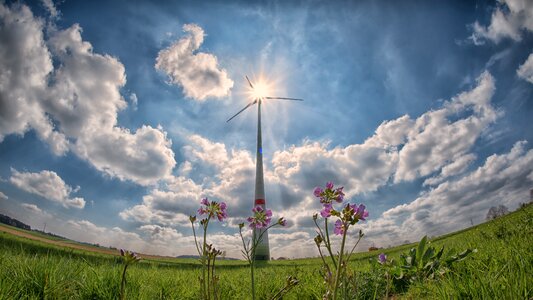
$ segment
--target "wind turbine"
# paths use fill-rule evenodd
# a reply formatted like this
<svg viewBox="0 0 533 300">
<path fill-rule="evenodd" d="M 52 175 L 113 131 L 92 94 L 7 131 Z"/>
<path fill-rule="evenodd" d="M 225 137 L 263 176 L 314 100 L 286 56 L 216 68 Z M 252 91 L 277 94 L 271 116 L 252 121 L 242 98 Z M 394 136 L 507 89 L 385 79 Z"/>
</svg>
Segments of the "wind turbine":
<svg viewBox="0 0 533 300">
<path fill-rule="evenodd" d="M 261 105 L 264 100 L 278 100 L 299 101 L 303 101 L 303 99 L 267 96 L 259 94 L 255 94 L 252 101 L 225 122 L 230 121 L 245 110 L 250 107 L 256 104 L 258 108 L 257 139 L 256 166 L 255 196 L 254 207 L 259 206 L 266 210 L 266 204 L 264 187 L 263 166 L 262 136 L 261 131 Z M 262 239 L 258 245 L 255 252 L 255 260 L 270 260 L 268 233 L 263 229 L 254 229 L 253 236 L 259 236 L 263 234 Z M 255 91 L 256 89 L 247 76 L 245 77 L 251 89 Z"/>
</svg>

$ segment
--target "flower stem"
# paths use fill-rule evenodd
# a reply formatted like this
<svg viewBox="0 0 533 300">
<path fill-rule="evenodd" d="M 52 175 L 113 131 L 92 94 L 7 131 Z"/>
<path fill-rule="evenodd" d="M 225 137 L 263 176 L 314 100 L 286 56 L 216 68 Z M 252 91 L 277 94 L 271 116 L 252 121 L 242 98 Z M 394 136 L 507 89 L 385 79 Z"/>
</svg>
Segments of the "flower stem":
<svg viewBox="0 0 533 300">
<path fill-rule="evenodd" d="M 202 265 L 202 288 L 203 298 L 209 300 L 210 298 L 208 289 L 209 285 L 206 279 L 206 261 L 207 253 L 206 249 L 207 245 L 206 242 L 207 230 L 210 218 L 208 218 L 204 225 L 203 242 L 201 261 Z"/>
<path fill-rule="evenodd" d="M 332 261 L 335 268 L 336 269 L 338 269 L 337 263 L 331 249 L 331 245 L 330 240 L 328 228 L 328 220 L 329 219 L 325 218 L 325 225 L 326 239 L 325 241 L 326 247 L 330 255 L 330 257 Z"/>
<path fill-rule="evenodd" d="M 124 300 L 125 298 L 125 293 L 126 277 L 126 273 L 128 265 L 127 262 L 124 266 L 124 268 L 122 274 L 121 286 L 120 293 L 120 300 Z"/>
<path fill-rule="evenodd" d="M 339 257 L 339 264 L 337 269 L 337 273 L 335 277 L 335 281 L 333 295 L 333 300 L 337 300 L 337 292 L 340 281 L 339 279 L 341 274 L 341 270 L 343 269 L 343 256 L 346 239 L 347 231 L 348 227 L 346 223 L 344 222 L 343 221 L 344 229 L 343 235 Z"/>
<path fill-rule="evenodd" d="M 255 232 L 251 235 L 253 235 L 253 239 L 252 246 L 253 244 L 252 251 L 250 267 L 251 273 L 251 281 L 252 295 L 252 299 L 255 300 L 255 284 L 254 277 L 255 259 L 255 252 L 256 248 L 255 237 Z"/>
</svg>

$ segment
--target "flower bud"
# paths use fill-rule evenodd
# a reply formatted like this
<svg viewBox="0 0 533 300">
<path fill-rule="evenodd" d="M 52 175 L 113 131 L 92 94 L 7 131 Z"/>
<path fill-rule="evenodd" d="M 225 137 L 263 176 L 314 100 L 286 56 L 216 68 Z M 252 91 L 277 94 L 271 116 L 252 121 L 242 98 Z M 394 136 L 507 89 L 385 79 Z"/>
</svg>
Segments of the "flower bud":
<svg viewBox="0 0 533 300">
<path fill-rule="evenodd" d="M 320 247 L 320 245 L 323 241 L 322 237 L 320 236 L 322 235 L 317 235 L 314 239 L 314 240 L 318 247 L 319 245 Z"/>
</svg>

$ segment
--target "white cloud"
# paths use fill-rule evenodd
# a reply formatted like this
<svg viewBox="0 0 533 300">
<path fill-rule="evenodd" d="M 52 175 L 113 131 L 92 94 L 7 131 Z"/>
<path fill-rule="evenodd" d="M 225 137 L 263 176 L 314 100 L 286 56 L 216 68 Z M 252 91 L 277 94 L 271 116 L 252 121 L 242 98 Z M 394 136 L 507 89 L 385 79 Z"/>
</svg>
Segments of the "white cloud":
<svg viewBox="0 0 533 300">
<path fill-rule="evenodd" d="M 40 102 L 42 100 L 39 96 L 46 92 L 47 84 L 47 77 L 53 69 L 52 61 L 43 37 L 43 22 L 33 17 L 32 13 L 26 5 L 14 4 L 11 9 L 0 3 L 0 19 L 2 23 L 0 30 L 0 78 L 0 126 L 0 143 L 7 134 L 17 134 L 22 135 L 31 128 L 35 130 L 39 138 L 49 144 L 52 152 L 58 155 L 64 154 L 68 149 L 68 143 L 64 134 L 57 132 L 51 119 L 43 112 Z"/>
<path fill-rule="evenodd" d="M 533 83 L 533 53 L 531 53 L 528 57 L 526 61 L 521 65 L 519 67 L 517 70 L 517 75 L 521 78 L 528 81 L 528 82 Z"/>
<path fill-rule="evenodd" d="M 136 94 L 135 93 L 131 93 L 129 98 L 133 109 L 134 110 L 136 111 L 138 108 L 138 99 Z"/>
<path fill-rule="evenodd" d="M 23 172 L 19 172 L 15 169 L 11 169 L 12 174 L 10 178 L 11 184 L 29 193 L 35 194 L 48 200 L 62 204 L 66 208 L 75 208 L 82 209 L 85 205 L 85 200 L 80 197 L 71 197 L 71 194 L 77 192 L 78 188 L 74 189 L 68 185 L 54 172 L 45 170 L 38 173 Z"/>
<path fill-rule="evenodd" d="M 233 82 L 228 76 L 226 70 L 219 68 L 216 56 L 202 52 L 197 52 L 204 40 L 205 33 L 202 28 L 195 24 L 184 24 L 183 31 L 189 34 L 177 41 L 169 47 L 159 52 L 156 61 L 156 69 L 163 71 L 168 75 L 171 83 L 176 84 L 182 87 L 186 96 L 198 100 L 204 100 L 210 97 L 223 97 L 229 94 L 230 89 L 233 87 Z"/>
<path fill-rule="evenodd" d="M 52 18 L 56 18 L 59 16 L 59 12 L 55 6 L 52 0 L 41 0 L 42 3 L 46 9 L 49 13 Z"/>
<path fill-rule="evenodd" d="M 168 227 L 164 227 L 150 224 L 151 225 L 144 225 L 138 228 L 139 230 L 149 235 L 150 241 L 154 243 L 167 243 L 170 241 L 175 241 L 183 237 L 183 235 L 172 228 Z"/>
<path fill-rule="evenodd" d="M 528 192 L 533 184 L 533 179 L 530 175 L 533 170 L 533 150 L 525 151 L 526 142 L 519 142 L 507 153 L 488 157 L 482 166 L 460 178 L 442 183 L 432 190 L 425 192 L 419 197 L 410 203 L 397 206 L 387 211 L 379 218 L 371 221 L 363 227 L 369 238 L 378 240 L 385 244 L 404 239 L 415 240 L 426 234 L 437 235 L 460 229 L 470 225 L 471 219 L 478 223 L 484 220 L 485 214 L 491 206 L 503 204 L 512 209 L 516 208 L 520 203 L 528 201 Z"/>
<path fill-rule="evenodd" d="M 149 194 L 144 196 L 142 204 L 136 205 L 123 211 L 119 214 L 122 219 L 127 220 L 133 220 L 145 224 L 153 223 L 167 225 L 178 225 L 187 226 L 189 223 L 189 215 L 194 215 L 199 206 L 199 204 L 203 191 L 201 186 L 197 185 L 190 179 L 182 177 L 178 177 L 168 180 L 167 185 L 163 190 L 158 188 L 151 190 Z"/>
<path fill-rule="evenodd" d="M 395 177 L 395 182 L 406 180 L 412 180 L 416 178 L 426 176 L 457 160 L 468 152 L 477 139 L 498 116 L 498 112 L 489 104 L 495 89 L 494 79 L 488 72 L 484 72 L 477 80 L 477 86 L 471 90 L 460 94 L 445 103 L 443 108 L 425 113 L 417 119 L 414 126 L 408 133 L 408 140 L 399 153 L 399 162 Z M 472 111 L 470 116 L 452 122 L 448 119 L 460 113 Z"/>
<path fill-rule="evenodd" d="M 306 142 L 301 146 L 293 146 L 287 150 L 275 152 L 272 160 L 275 175 L 282 181 L 306 190 L 330 180 L 341 183 L 354 194 L 373 191 L 386 184 L 393 176 L 395 182 L 408 181 L 427 176 L 442 170 L 447 177 L 462 170 L 459 166 L 477 139 L 496 119 L 500 113 L 491 106 L 490 100 L 494 92 L 494 80 L 488 72 L 484 72 L 477 80 L 477 85 L 472 90 L 461 93 L 445 103 L 442 108 L 424 113 L 415 120 L 406 115 L 394 120 L 383 122 L 376 130 L 375 134 L 363 143 L 329 149 L 327 144 Z"/>
<path fill-rule="evenodd" d="M 2 192 L 0 190 L 0 200 L 7 200 L 9 197 Z"/>
<path fill-rule="evenodd" d="M 80 26 L 76 24 L 64 30 L 57 30 L 53 26 L 47 29 L 48 41 L 43 38 L 44 25 L 42 21 L 34 17 L 27 6 L 16 4 L 10 7 L 0 4 L 0 15 L 3 25 L 0 29 L 0 53 L 10 53 L 0 56 L 0 141 L 8 134 L 23 134 L 33 128 L 37 133 L 38 137 L 49 144 L 52 152 L 59 155 L 71 150 L 99 170 L 109 175 L 125 180 L 131 180 L 142 185 L 155 184 L 158 180 L 169 177 L 175 164 L 174 154 L 170 148 L 171 142 L 161 128 L 154 128 L 145 125 L 133 132 L 117 126 L 117 113 L 127 107 L 127 103 L 120 94 L 120 90 L 126 83 L 124 66 L 115 57 L 94 53 L 91 44 L 82 39 Z M 57 69 L 52 66 L 52 57 L 57 61 Z"/>
<path fill-rule="evenodd" d="M 429 185 L 433 185 L 438 184 L 442 182 L 451 176 L 462 174 L 468 167 L 476 158 L 476 155 L 470 153 L 460 157 L 448 165 L 444 166 L 441 171 L 441 173 L 437 176 L 426 179 L 423 184 L 424 186 Z"/>
<path fill-rule="evenodd" d="M 39 207 L 34 204 L 24 203 L 22 203 L 21 206 L 27 210 L 28 210 L 34 213 L 42 213 L 42 211 Z"/>
<path fill-rule="evenodd" d="M 516 41 L 521 41 L 522 31 L 523 30 L 533 31 L 533 2 L 526 0 L 502 0 L 500 5 L 494 10 L 491 18 L 491 22 L 489 26 L 485 27 L 476 22 L 474 23 L 473 27 L 474 31 L 471 38 L 476 45 L 483 44 L 486 39 L 496 43 L 500 42 L 503 38 L 510 38 Z M 503 7 L 507 5 L 507 9 Z"/>
</svg>

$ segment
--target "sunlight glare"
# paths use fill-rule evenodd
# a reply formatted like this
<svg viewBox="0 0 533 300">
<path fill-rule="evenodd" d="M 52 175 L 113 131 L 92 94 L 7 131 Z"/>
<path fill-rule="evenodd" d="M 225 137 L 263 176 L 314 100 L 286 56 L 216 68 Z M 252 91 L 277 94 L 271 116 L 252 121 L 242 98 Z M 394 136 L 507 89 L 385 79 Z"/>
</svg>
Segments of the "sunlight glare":
<svg viewBox="0 0 533 300">
<path fill-rule="evenodd" d="M 254 100 L 255 99 L 263 98 L 267 96 L 273 96 L 269 94 L 272 92 L 271 84 L 268 83 L 262 80 L 261 80 L 254 83 L 254 88 L 250 90 L 251 96 Z"/>
</svg>

